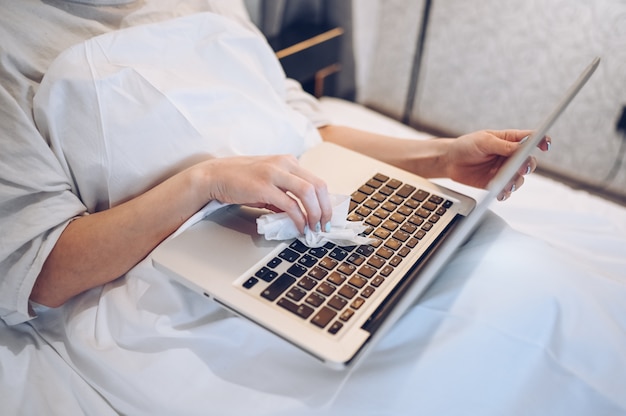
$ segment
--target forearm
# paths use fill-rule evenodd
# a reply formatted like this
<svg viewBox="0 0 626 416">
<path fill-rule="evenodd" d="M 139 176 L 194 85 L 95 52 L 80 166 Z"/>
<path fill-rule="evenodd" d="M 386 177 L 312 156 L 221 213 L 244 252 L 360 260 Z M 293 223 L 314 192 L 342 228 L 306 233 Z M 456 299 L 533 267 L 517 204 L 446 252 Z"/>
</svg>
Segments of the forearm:
<svg viewBox="0 0 626 416">
<path fill-rule="evenodd" d="M 329 125 L 318 129 L 324 141 L 328 141 L 353 150 L 425 177 L 445 177 L 447 164 L 445 158 L 451 139 L 414 140 L 397 138 L 337 125 Z"/>
<path fill-rule="evenodd" d="M 31 300 L 52 307 L 59 306 L 72 297 L 86 290 L 112 281 L 125 273 L 139 262 L 157 245 L 203 205 L 205 201 L 197 191 L 199 178 L 190 170 L 173 177 L 140 196 L 111 209 L 75 219 L 65 229 L 44 264 L 31 294 Z"/>
</svg>

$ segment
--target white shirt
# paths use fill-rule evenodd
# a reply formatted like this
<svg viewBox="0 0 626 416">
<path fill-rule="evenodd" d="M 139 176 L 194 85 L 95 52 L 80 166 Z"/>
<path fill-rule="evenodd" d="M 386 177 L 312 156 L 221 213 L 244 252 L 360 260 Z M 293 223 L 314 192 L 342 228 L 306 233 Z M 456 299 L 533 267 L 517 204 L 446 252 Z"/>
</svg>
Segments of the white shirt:
<svg viewBox="0 0 626 416">
<path fill-rule="evenodd" d="M 0 32 L 3 41 L 0 52 L 0 126 L 2 144 L 0 196 L 0 317 L 13 325 L 33 317 L 28 300 L 32 287 L 44 261 L 67 224 L 75 217 L 107 208 L 143 192 L 170 174 L 185 167 L 183 161 L 195 154 L 222 156 L 233 154 L 286 151 L 297 154 L 317 140 L 310 128 L 327 122 L 312 98 L 302 91 L 298 84 L 285 78 L 264 40 L 248 19 L 240 3 L 231 1 L 183 2 L 173 6 L 169 1 L 128 2 L 115 6 L 94 6 L 75 2 L 1 1 Z M 238 46 L 235 40 L 206 46 L 204 53 L 216 53 L 220 65 L 202 59 L 191 38 L 211 35 L 209 28 L 191 32 L 188 25 L 198 24 L 198 19 L 209 20 L 222 39 L 237 37 L 244 39 L 248 46 Z M 240 98 L 238 113 L 215 113 L 228 98 L 199 105 L 204 96 L 229 83 L 231 93 L 239 88 Z M 168 63 L 168 70 L 178 73 L 177 82 L 194 81 L 194 91 L 148 68 Z M 280 134 L 270 126 L 272 117 L 294 118 L 293 131 Z M 129 118 L 127 105 L 132 105 L 133 94 L 147 106 L 141 118 Z M 245 53 L 244 48 L 255 50 L 256 67 L 236 62 Z M 152 77 L 155 89 L 136 91 L 132 88 L 144 76 Z M 146 129 L 157 127 L 154 120 L 167 120 L 158 127 L 165 127 L 170 134 L 155 135 Z M 192 19 L 168 26 L 148 24 L 176 19 L 183 15 Z M 174 135 L 188 143 L 176 142 L 176 152 L 163 146 Z M 256 122 L 233 123 L 243 111 Z M 227 16 L 232 20 L 217 16 L 194 17 L 197 12 L 215 12 Z M 190 42 L 181 42 L 186 48 L 175 47 L 185 29 Z M 152 42 L 143 36 L 164 36 L 168 43 Z M 300 133 L 310 136 L 305 142 L 289 141 Z M 239 126 L 242 130 L 219 135 L 228 126 Z M 127 92 L 115 89 L 114 82 L 126 82 Z M 36 93 L 39 104 L 35 110 L 37 125 L 33 117 L 33 98 Z M 154 97 L 164 97 L 165 107 L 157 105 Z M 198 140 L 204 137 L 229 139 L 224 141 Z M 145 136 L 150 136 L 163 142 L 151 144 Z M 186 116 L 181 117 L 181 104 L 186 106 Z M 106 62 L 113 57 L 118 60 L 114 66 Z M 168 49 L 167 56 L 160 54 L 161 47 Z M 45 78 L 43 91 L 38 84 Z M 202 77 L 211 70 L 211 77 Z M 264 88 L 273 93 L 264 95 Z"/>
</svg>

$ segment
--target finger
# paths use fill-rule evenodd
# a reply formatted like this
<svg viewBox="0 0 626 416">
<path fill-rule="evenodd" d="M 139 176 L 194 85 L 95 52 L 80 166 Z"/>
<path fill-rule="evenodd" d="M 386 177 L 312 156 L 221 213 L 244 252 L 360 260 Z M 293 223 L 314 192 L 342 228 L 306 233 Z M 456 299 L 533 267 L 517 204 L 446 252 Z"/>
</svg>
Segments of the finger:
<svg viewBox="0 0 626 416">
<path fill-rule="evenodd" d="M 527 175 L 535 171 L 535 170 L 537 166 L 536 158 L 532 156 L 531 155 L 526 161 L 520 168 L 517 173 L 520 175 Z"/>
<path fill-rule="evenodd" d="M 544 136 L 544 137 L 541 141 L 538 146 L 542 151 L 549 151 L 551 148 L 551 138 L 548 136 Z"/>
<path fill-rule="evenodd" d="M 302 210 L 298 201 L 283 190 L 277 187 L 275 187 L 267 190 L 265 197 L 267 201 L 272 201 L 265 204 L 265 208 L 269 209 L 275 212 L 285 212 L 293 221 L 297 229 L 301 232 L 303 232 L 307 222 L 305 214 Z"/>
<path fill-rule="evenodd" d="M 534 132 L 531 130 L 508 129 L 506 130 L 488 130 L 487 132 L 499 138 L 508 142 L 519 142 L 526 137 L 532 134 Z"/>
<path fill-rule="evenodd" d="M 306 213 L 309 227 L 313 230 L 318 231 L 326 231 L 329 226 L 332 215 L 332 205 L 326 182 L 322 180 L 304 168 L 299 167 L 292 172 L 300 178 L 304 180 L 305 184 L 301 194 L 297 195 L 301 202 Z"/>
<path fill-rule="evenodd" d="M 544 136 L 537 146 L 539 148 L 543 151 L 549 151 L 551 148 L 551 138 L 548 136 Z M 525 137 L 519 142 L 520 145 L 526 142 L 530 137 L 530 135 Z"/>
<path fill-rule="evenodd" d="M 511 194 L 521 188 L 524 183 L 524 177 L 521 175 L 516 175 L 515 178 L 508 183 L 504 190 L 501 191 L 497 198 L 500 202 L 510 198 Z"/>
<path fill-rule="evenodd" d="M 276 185 L 284 191 L 292 194 L 299 202 L 306 218 L 306 222 L 311 229 L 318 231 L 326 228 L 326 224 L 329 223 L 332 215 L 332 206 L 328 192 L 326 183 L 315 175 L 300 166 L 295 158 L 291 158 L 287 157 L 283 162 L 283 167 L 288 171 L 289 175 L 283 175 L 276 181 Z M 303 231 L 303 227 L 299 229 Z"/>
</svg>

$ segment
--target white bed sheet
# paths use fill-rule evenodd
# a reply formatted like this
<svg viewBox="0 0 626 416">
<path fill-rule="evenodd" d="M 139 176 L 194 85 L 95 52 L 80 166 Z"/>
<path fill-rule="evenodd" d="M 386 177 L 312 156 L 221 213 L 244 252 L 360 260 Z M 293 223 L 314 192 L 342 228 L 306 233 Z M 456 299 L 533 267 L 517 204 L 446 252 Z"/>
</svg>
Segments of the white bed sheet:
<svg viewBox="0 0 626 416">
<path fill-rule="evenodd" d="M 471 414 L 471 409 L 483 409 L 482 414 L 526 414 L 532 408 L 544 414 L 624 414 L 626 407 L 623 391 L 626 384 L 625 328 L 626 302 L 618 302 L 626 296 L 624 277 L 626 271 L 626 209 L 583 192 L 575 191 L 549 179 L 532 174 L 525 186 L 507 202 L 494 204 L 493 209 L 515 228 L 576 256 L 594 277 L 605 281 L 591 292 L 563 298 L 559 302 L 528 296 L 538 302 L 521 311 L 498 303 L 499 292 L 495 292 L 490 305 L 472 305 L 472 294 L 487 289 L 494 281 L 465 281 L 463 296 L 447 290 L 459 277 L 440 282 L 379 346 L 375 354 L 341 387 L 341 377 L 315 370 L 303 380 L 274 380 L 271 373 L 252 374 L 245 365 L 268 355 L 284 355 L 289 359 L 295 351 L 236 318 L 231 323 L 240 333 L 229 341 L 236 347 L 244 346 L 246 337 L 255 345 L 245 356 L 242 366 L 225 367 L 213 372 L 227 381 L 219 386 L 219 397 L 213 398 L 214 406 L 195 410 L 199 414 L 240 414 L 241 409 L 259 409 L 259 414 L 315 414 L 369 415 L 392 414 Z M 47 343 L 29 323 L 10 328 L 0 322 L 0 414 L 116 414 L 116 401 L 96 389 L 90 377 L 68 365 L 64 345 Z M 402 136 L 425 137 L 410 129 L 357 105 L 334 99 L 322 99 L 323 105 L 335 122 Z M 277 390 L 307 385 L 307 377 L 316 382 L 327 380 L 336 391 L 318 396 L 314 394 L 275 394 Z M 522 255 L 534 240 L 513 241 L 510 247 L 493 247 L 513 265 L 535 260 Z M 589 339 L 575 339 L 572 345 L 559 345 L 561 333 L 581 334 L 571 326 L 584 325 L 598 323 L 589 334 Z M 529 286 L 517 285 L 519 278 L 506 286 L 498 286 L 499 291 L 510 292 L 503 302 L 516 294 L 526 297 Z M 270 376 L 268 386 L 248 384 L 243 380 Z M 512 327 L 510 321 L 513 313 L 524 315 Z M 571 316 L 578 309 L 571 299 L 580 299 L 580 316 Z M 460 258 L 450 269 L 467 267 Z M 555 284 L 562 284 L 568 276 L 555 276 Z M 487 348 L 494 353 L 486 357 L 478 352 Z M 114 285 L 108 291 L 123 291 L 121 287 Z M 156 375 L 164 379 L 172 375 L 162 372 Z M 229 332 L 225 329 L 218 333 L 226 339 Z M 477 255 L 470 247 L 466 256 Z M 254 397 L 264 401 L 246 403 Z M 181 380 L 181 392 L 188 388 Z M 460 277 L 464 270 L 455 270 Z M 520 332 L 528 338 L 519 339 Z"/>
</svg>

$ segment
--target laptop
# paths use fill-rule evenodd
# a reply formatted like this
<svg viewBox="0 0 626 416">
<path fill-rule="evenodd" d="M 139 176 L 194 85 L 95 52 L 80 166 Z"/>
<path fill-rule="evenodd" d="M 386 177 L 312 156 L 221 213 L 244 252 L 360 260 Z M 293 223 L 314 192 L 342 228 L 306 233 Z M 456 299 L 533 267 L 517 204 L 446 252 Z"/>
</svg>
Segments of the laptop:
<svg viewBox="0 0 626 416">
<path fill-rule="evenodd" d="M 490 204 L 507 185 L 557 119 L 599 65 L 599 58 L 595 58 L 568 90 L 554 109 L 502 167 L 479 201 L 410 173 L 330 143 L 323 143 L 305 152 L 300 159 L 301 165 L 325 180 L 331 193 L 351 195 L 349 219 L 362 221 L 369 227 L 363 232 L 375 242 L 367 245 L 339 246 L 330 243 L 318 248 L 308 248 L 298 240 L 286 241 L 268 241 L 257 233 L 256 219 L 269 211 L 242 206 L 230 205 L 219 209 L 174 237 L 165 241 L 152 252 L 152 261 L 156 267 L 189 288 L 215 301 L 231 311 L 263 327 L 334 369 L 350 368 L 363 359 L 376 343 L 419 298 L 436 278 L 440 270 L 480 223 Z"/>
</svg>

